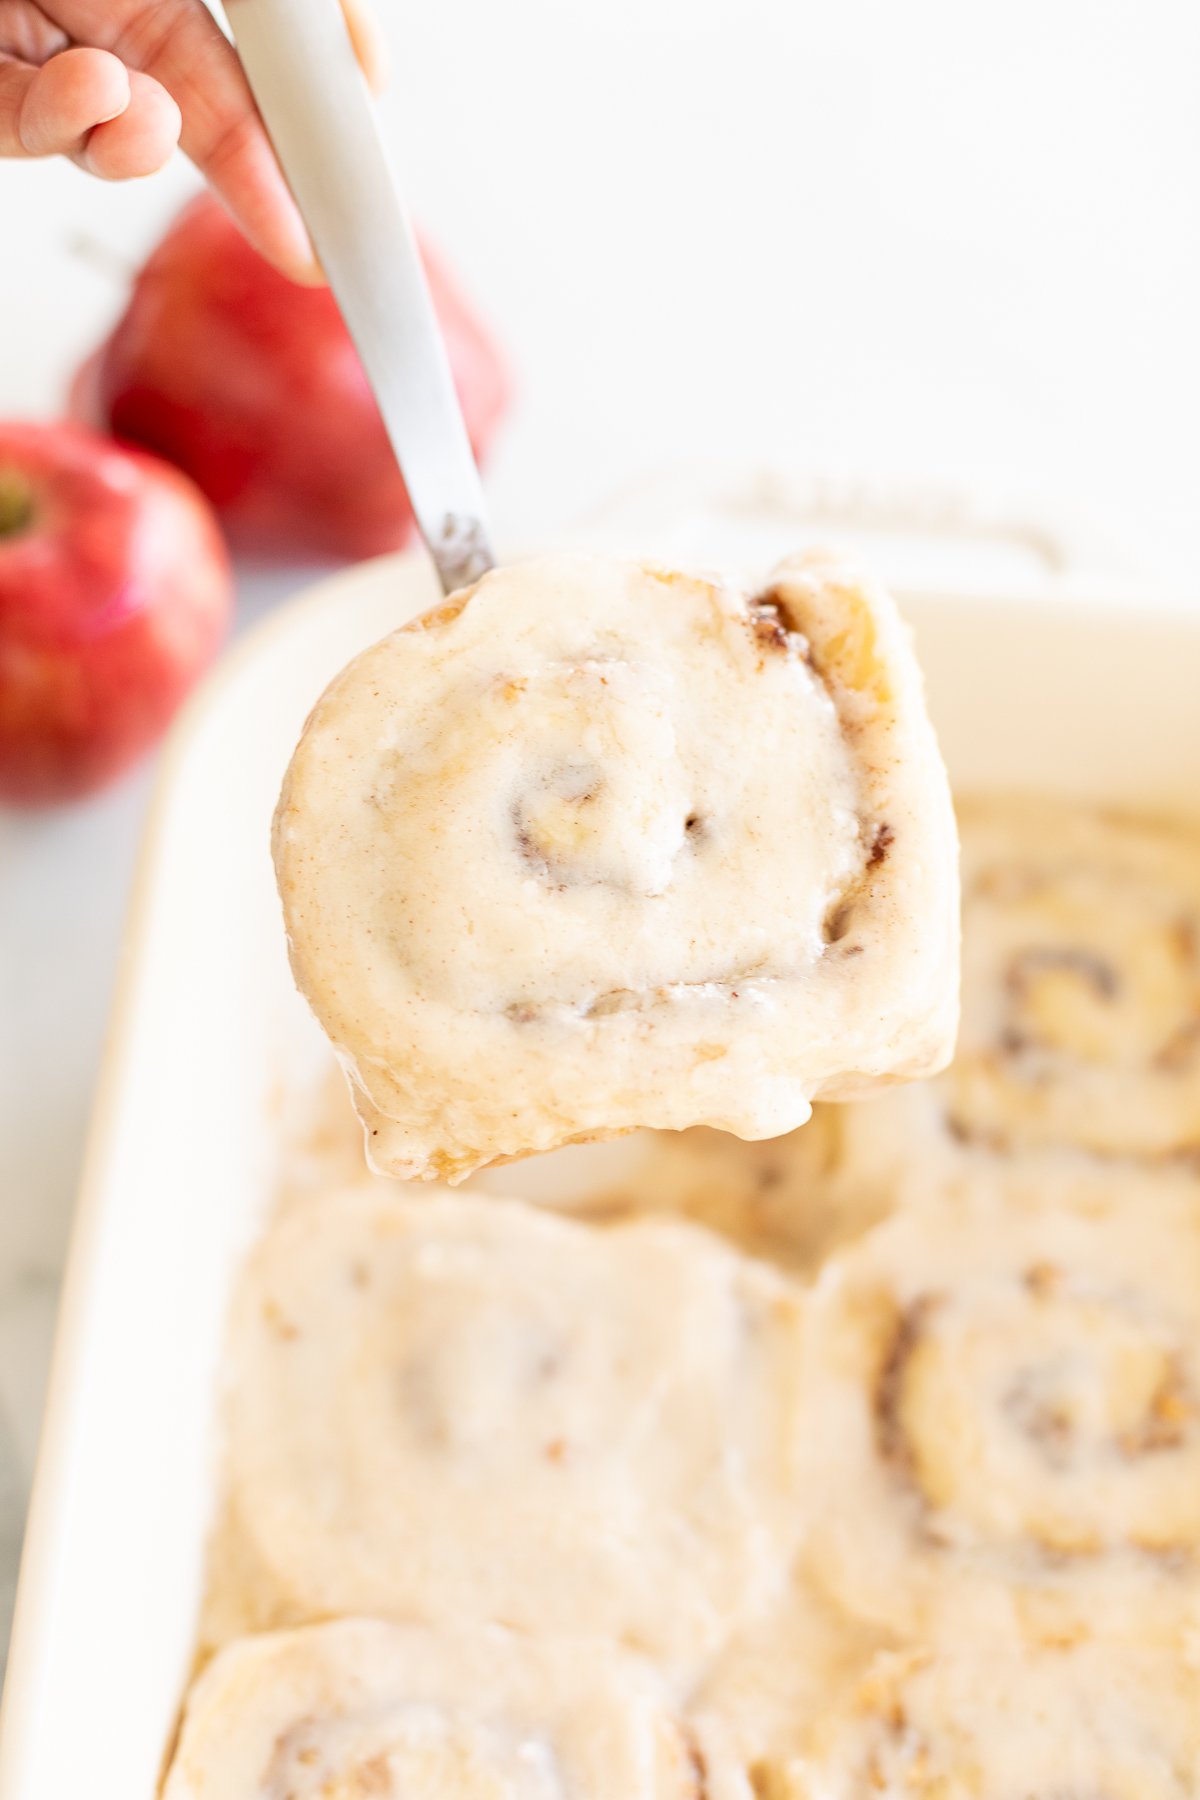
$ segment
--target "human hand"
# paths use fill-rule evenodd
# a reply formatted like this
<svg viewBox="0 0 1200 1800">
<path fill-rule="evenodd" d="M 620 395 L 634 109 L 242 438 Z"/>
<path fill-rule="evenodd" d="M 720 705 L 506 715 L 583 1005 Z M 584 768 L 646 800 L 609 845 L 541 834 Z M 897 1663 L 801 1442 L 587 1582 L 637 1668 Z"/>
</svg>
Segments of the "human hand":
<svg viewBox="0 0 1200 1800">
<path fill-rule="evenodd" d="M 83 169 L 105 179 L 121 180 L 153 173 L 181 146 L 229 208 L 253 244 L 287 274 L 307 282 L 321 279 L 308 237 L 272 151 L 236 55 L 201 0 L 0 0 L 0 156 L 31 158 L 63 153 Z M 382 60 L 379 41 L 358 0 L 342 0 L 357 52 L 369 80 L 378 76 Z"/>
</svg>

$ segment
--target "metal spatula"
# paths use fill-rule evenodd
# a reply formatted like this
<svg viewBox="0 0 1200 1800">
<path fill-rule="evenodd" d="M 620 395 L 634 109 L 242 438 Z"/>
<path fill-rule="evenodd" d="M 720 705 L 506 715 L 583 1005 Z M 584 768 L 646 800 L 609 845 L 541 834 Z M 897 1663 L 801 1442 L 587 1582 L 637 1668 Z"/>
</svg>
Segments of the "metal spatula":
<svg viewBox="0 0 1200 1800">
<path fill-rule="evenodd" d="M 225 10 L 250 84 L 275 149 L 371 383 L 406 483 L 416 519 L 447 593 L 475 579 L 492 565 L 482 490 L 415 239 L 390 168 L 366 84 L 357 63 L 339 0 L 226 0 Z"/>
</svg>

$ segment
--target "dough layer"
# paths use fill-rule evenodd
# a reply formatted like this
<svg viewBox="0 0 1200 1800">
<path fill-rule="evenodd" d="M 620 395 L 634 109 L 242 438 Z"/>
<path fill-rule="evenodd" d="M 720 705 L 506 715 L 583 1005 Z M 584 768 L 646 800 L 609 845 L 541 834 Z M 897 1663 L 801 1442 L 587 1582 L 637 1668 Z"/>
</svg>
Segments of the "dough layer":
<svg viewBox="0 0 1200 1800">
<path fill-rule="evenodd" d="M 216 1657 L 192 1690 L 162 1800 L 584 1800 L 717 1800 L 706 1771 L 711 1749 L 675 1712 L 650 1668 L 597 1642 L 525 1639 L 499 1628 L 439 1631 L 353 1619 L 242 1640 Z"/>
<path fill-rule="evenodd" d="M 653 1219 L 599 1232 L 508 1201 L 443 1197 L 412 1199 L 351 1190 L 291 1209 L 253 1257 L 233 1329 L 229 1459 L 231 1512 L 257 1566 L 272 1574 L 286 1619 L 361 1612 L 442 1624 L 494 1620 L 530 1631 L 604 1634 L 692 1667 L 769 1600 L 784 1577 L 798 1532 L 795 1431 L 802 1299 L 784 1280 L 686 1224 Z"/>
<path fill-rule="evenodd" d="M 808 1549 L 813 1569 L 851 1609 L 902 1630 L 922 1631 L 952 1616 L 969 1644 L 1008 1618 L 1038 1637 L 1112 1628 L 1155 1635 L 1195 1607 L 1200 1576 L 1200 1205 L 1195 1188 L 1135 1196 L 1087 1186 L 1048 1197 L 1009 1186 L 994 1194 L 958 1195 L 899 1215 L 828 1266 L 809 1299 L 802 1438 L 807 1467 L 802 1489 L 813 1520 Z"/>
<path fill-rule="evenodd" d="M 804 1122 L 813 1096 L 841 1097 L 942 1067 L 949 1054 L 957 1010 L 957 855 L 952 811 L 912 649 L 890 597 L 833 564 L 808 558 L 782 564 L 762 591 L 654 566 L 571 556 L 505 567 L 362 654 L 331 684 L 312 714 L 283 784 L 273 846 L 295 976 L 349 1072 L 373 1165 L 396 1176 L 457 1179 L 487 1163 L 643 1126 L 713 1125 L 750 1139 L 777 1135 Z"/>
</svg>

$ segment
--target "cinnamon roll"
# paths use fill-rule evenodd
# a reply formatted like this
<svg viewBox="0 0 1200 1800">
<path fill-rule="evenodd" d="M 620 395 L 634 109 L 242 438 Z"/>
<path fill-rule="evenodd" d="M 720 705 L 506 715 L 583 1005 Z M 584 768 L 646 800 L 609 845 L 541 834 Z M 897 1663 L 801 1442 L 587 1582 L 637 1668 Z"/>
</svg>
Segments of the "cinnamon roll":
<svg viewBox="0 0 1200 1800">
<path fill-rule="evenodd" d="M 723 1743 L 751 1779 L 756 1796 L 770 1785 L 770 1776 L 809 1744 L 814 1728 L 861 1680 L 878 1652 L 890 1642 L 886 1634 L 834 1606 L 813 1583 L 796 1574 L 767 1613 L 737 1634 L 710 1667 L 692 1697 L 690 1710 L 697 1719 L 721 1721 Z"/>
<path fill-rule="evenodd" d="M 1175 1157 L 1200 1151 L 1200 839 L 1188 833 L 1046 804 L 971 811 L 965 824 L 968 939 L 965 981 L 968 996 L 959 1054 L 945 1081 L 947 1117 L 952 1132 L 967 1140 L 1019 1149 L 1069 1145 L 1103 1156 Z"/>
<path fill-rule="evenodd" d="M 842 1159 L 845 1175 L 863 1190 L 902 1192 L 969 1169 L 1035 1157 L 1190 1164 L 1200 1162 L 1200 834 L 1051 801 L 1001 798 L 960 807 L 963 872 L 963 1012 L 956 1058 L 944 1075 L 853 1108 L 844 1123 Z"/>
<path fill-rule="evenodd" d="M 850 1698 L 819 1727 L 812 1750 L 758 1789 L 777 1800 L 1013 1800 L 1193 1800 L 1200 1790 L 1200 1671 L 1180 1653 L 1125 1644 L 1083 1645 L 1030 1652 L 1026 1647 L 999 1646 L 938 1653 L 922 1649 L 883 1656 Z"/>
<path fill-rule="evenodd" d="M 752 1143 L 701 1126 L 683 1133 L 647 1133 L 624 1141 L 620 1172 L 573 1204 L 575 1215 L 602 1222 L 663 1213 L 686 1218 L 726 1239 L 748 1254 L 773 1262 L 796 1277 L 811 1278 L 833 1251 L 859 1237 L 885 1214 L 885 1202 L 874 1194 L 841 1194 L 833 1177 L 839 1151 L 839 1126 L 846 1107 L 830 1105 L 817 1109 L 808 1124 L 780 1138 Z M 596 1153 L 589 1148 L 559 1153 L 581 1159 Z"/>
<path fill-rule="evenodd" d="M 274 851 L 295 977 L 348 1068 L 373 1164 L 392 1175 L 456 1180 L 487 1163 L 643 1126 L 713 1125 L 753 1139 L 801 1125 L 814 1095 L 838 1098 L 939 1068 L 948 1057 L 957 1008 L 957 847 L 948 791 L 907 634 L 888 596 L 825 561 L 785 562 L 761 592 L 653 566 L 574 556 L 501 569 L 359 656 L 325 691 L 293 757 L 276 815 Z"/>
<path fill-rule="evenodd" d="M 714 1800 L 720 1790 L 708 1767 L 710 1747 L 675 1714 L 651 1670 L 636 1660 L 592 1641 L 528 1640 L 497 1627 L 435 1631 L 356 1619 L 241 1640 L 221 1653 L 200 1677 L 188 1699 L 179 1742 L 163 1789 L 163 1800 L 477 1800 Z"/>
<path fill-rule="evenodd" d="M 810 1298 L 802 1416 L 811 1567 L 852 1610 L 903 1629 L 920 1630 L 949 1614 L 961 1618 L 965 1634 L 1014 1620 L 1034 1637 L 1115 1626 L 1154 1634 L 1195 1607 L 1200 1575 L 1200 1206 L 1193 1186 L 1099 1194 L 1092 1185 L 1046 1203 L 1007 1184 L 1002 1197 L 959 1195 L 900 1214 L 829 1265 Z"/>
<path fill-rule="evenodd" d="M 737 1624 L 769 1601 L 788 1566 L 797 1536 L 795 1427 L 801 1302 L 786 1281 L 684 1223 L 654 1219 L 599 1231 L 509 1202 L 448 1196 L 407 1200 L 358 1189 L 290 1209 L 253 1257 L 235 1317 L 229 1431 L 229 1506 L 254 1564 L 270 1572 L 278 1598 L 270 1618 L 286 1622 L 350 1612 L 443 1622 L 495 1620 L 526 1630 L 602 1633 L 689 1667 L 720 1646 Z"/>
</svg>

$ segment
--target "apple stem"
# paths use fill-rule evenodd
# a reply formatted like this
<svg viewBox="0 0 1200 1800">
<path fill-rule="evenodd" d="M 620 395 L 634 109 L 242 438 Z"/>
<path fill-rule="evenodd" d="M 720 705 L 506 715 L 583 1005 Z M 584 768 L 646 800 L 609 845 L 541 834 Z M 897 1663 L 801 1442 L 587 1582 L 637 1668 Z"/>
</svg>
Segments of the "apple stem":
<svg viewBox="0 0 1200 1800">
<path fill-rule="evenodd" d="M 125 288 L 134 278 L 138 271 L 136 263 L 113 250 L 111 246 L 86 232 L 80 231 L 72 235 L 68 243 L 69 252 L 108 280 Z"/>
<path fill-rule="evenodd" d="M 28 527 L 32 521 L 34 509 L 28 483 L 18 471 L 0 469 L 0 540 L 16 535 Z"/>
</svg>

